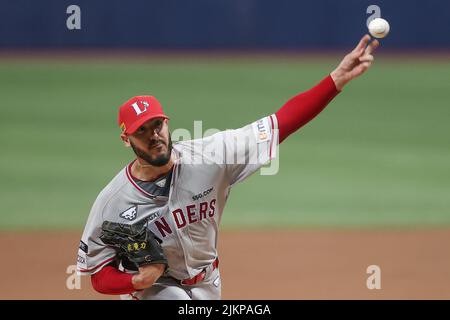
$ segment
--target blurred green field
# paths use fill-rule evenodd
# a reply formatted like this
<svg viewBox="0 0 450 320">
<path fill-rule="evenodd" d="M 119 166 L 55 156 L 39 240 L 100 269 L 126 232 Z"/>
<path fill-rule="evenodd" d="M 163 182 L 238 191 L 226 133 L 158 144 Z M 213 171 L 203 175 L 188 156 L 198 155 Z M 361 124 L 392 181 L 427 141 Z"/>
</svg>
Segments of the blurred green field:
<svg viewBox="0 0 450 320">
<path fill-rule="evenodd" d="M 132 157 L 131 151 L 122 146 L 116 124 L 117 106 L 135 94 L 152 94 L 158 97 L 171 117 L 171 129 L 184 128 L 193 130 L 193 120 L 203 120 L 203 127 L 224 129 L 239 127 L 275 111 L 291 96 L 312 86 L 335 67 L 342 55 L 314 59 L 310 57 L 257 59 L 253 62 L 251 57 L 239 59 L 152 59 L 132 63 L 131 57 L 118 60 L 90 60 L 0 61 L 1 104 L 0 109 L 1 138 L 0 194 L 2 207 L 0 217 L 0 229 L 43 228 L 83 228 L 95 196 Z M 347 87 L 317 119 L 288 139 L 280 148 L 280 172 L 274 176 L 255 175 L 233 189 L 222 224 L 227 227 L 377 227 L 450 226 L 450 60 L 408 59 L 380 57 L 370 72 Z"/>
</svg>

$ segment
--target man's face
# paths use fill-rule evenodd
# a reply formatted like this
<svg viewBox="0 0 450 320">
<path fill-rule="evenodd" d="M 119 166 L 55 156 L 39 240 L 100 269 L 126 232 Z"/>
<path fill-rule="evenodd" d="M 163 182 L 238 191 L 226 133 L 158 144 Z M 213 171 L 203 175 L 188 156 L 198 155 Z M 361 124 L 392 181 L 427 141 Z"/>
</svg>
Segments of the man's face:
<svg viewBox="0 0 450 320">
<path fill-rule="evenodd" d="M 163 118 L 155 118 L 146 122 L 137 129 L 133 134 L 128 136 L 129 142 L 136 155 L 152 165 L 158 167 L 163 166 L 169 162 L 171 155 L 172 147 L 172 143 L 168 127 L 168 120 Z"/>
</svg>

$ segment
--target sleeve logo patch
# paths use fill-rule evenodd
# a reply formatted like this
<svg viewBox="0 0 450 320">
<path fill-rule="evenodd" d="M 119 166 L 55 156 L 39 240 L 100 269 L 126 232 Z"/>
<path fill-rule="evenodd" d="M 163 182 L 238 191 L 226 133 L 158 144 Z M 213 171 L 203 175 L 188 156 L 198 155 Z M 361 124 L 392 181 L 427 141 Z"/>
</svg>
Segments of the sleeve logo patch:
<svg viewBox="0 0 450 320">
<path fill-rule="evenodd" d="M 260 143 L 271 140 L 271 132 L 270 127 L 268 122 L 268 118 L 263 118 L 253 123 L 253 128 L 257 142 L 258 143 Z"/>
<path fill-rule="evenodd" d="M 86 260 L 85 257 L 84 257 L 80 255 L 78 255 L 77 258 L 77 263 L 84 265 L 86 264 Z"/>
<path fill-rule="evenodd" d="M 125 210 L 124 212 L 120 213 L 120 217 L 125 219 L 131 221 L 135 220 L 137 216 L 137 206 L 133 206 Z"/>
<path fill-rule="evenodd" d="M 79 249 L 86 253 L 88 253 L 88 245 L 83 242 L 84 241 L 80 240 Z"/>
</svg>

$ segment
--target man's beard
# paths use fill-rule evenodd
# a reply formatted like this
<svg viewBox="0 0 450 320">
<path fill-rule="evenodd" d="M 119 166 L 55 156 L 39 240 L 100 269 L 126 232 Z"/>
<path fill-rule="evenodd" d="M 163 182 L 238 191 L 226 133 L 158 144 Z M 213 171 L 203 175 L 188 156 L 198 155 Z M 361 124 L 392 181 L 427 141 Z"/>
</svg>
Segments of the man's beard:
<svg viewBox="0 0 450 320">
<path fill-rule="evenodd" d="M 153 157 L 145 151 L 141 149 L 136 146 L 130 141 L 131 146 L 134 151 L 134 152 L 138 157 L 143 159 L 144 160 L 149 164 L 156 167 L 160 167 L 166 165 L 169 161 L 171 157 L 172 145 L 171 135 L 169 133 L 168 145 L 167 149 L 168 149 L 166 154 L 160 155 Z M 159 142 L 165 145 L 164 141 L 162 140 L 155 140 L 150 144 L 149 149 L 151 149 L 153 145 L 158 143 Z"/>
</svg>

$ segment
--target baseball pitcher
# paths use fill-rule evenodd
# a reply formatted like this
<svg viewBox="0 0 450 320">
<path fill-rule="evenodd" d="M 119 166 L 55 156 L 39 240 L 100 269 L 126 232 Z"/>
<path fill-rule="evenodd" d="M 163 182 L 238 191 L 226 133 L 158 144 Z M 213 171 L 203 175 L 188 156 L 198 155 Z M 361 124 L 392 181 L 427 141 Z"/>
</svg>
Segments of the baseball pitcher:
<svg viewBox="0 0 450 320">
<path fill-rule="evenodd" d="M 226 130 L 205 138 L 180 142 L 172 144 L 169 128 L 169 118 L 156 98 L 152 96 L 136 96 L 125 102 L 119 109 L 118 122 L 123 143 L 134 151 L 136 158 L 124 167 L 99 194 L 93 205 L 83 233 L 78 251 L 77 268 L 79 274 L 90 275 L 93 288 L 100 293 L 120 295 L 124 299 L 221 299 L 221 284 L 217 246 L 219 225 L 227 199 L 233 186 L 246 178 L 274 158 L 277 145 L 320 113 L 348 82 L 365 72 L 372 64 L 374 51 L 379 44 L 377 40 L 370 42 L 370 37 L 366 34 L 353 51 L 346 55 L 338 67 L 313 88 L 292 98 L 275 113 L 235 130 Z"/>
</svg>

